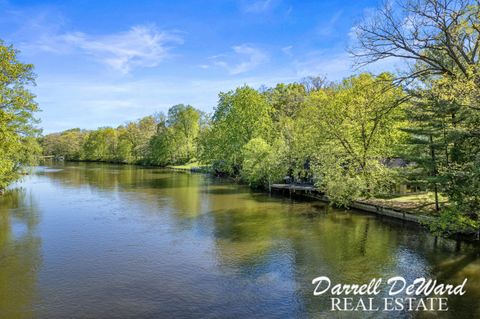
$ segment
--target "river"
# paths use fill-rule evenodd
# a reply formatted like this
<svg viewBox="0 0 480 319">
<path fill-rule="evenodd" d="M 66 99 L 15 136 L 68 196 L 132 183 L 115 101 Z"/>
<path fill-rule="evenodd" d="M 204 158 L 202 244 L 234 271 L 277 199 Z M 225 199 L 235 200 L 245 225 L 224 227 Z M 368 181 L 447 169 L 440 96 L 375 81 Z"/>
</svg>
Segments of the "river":
<svg viewBox="0 0 480 319">
<path fill-rule="evenodd" d="M 226 180 L 203 175 L 124 165 L 84 163 L 65 163 L 38 167 L 0 198 L 0 318 L 260 318 L 391 317 L 404 318 L 414 317 L 480 318 L 480 256 L 478 246 L 442 239 L 436 240 L 422 229 L 366 213 L 333 209 L 320 202 L 296 200 L 255 192 Z M 458 284 L 468 277 L 465 296 L 449 296 L 447 312 L 409 312 L 331 313 L 329 296 L 313 296 L 312 278 L 327 275 L 333 283 L 367 283 L 373 278 L 405 277 L 409 282 L 418 277 L 435 278 L 442 282 Z"/>
</svg>

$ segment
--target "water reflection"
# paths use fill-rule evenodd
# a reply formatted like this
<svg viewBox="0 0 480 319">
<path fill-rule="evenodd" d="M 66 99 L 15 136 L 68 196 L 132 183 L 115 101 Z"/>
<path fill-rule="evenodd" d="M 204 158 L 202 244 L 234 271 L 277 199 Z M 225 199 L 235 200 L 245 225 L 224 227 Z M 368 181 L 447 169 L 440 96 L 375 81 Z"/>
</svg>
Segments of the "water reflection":
<svg viewBox="0 0 480 319">
<path fill-rule="evenodd" d="M 438 278 L 442 282 L 459 284 L 468 277 L 467 295 L 450 299 L 448 313 L 433 314 L 417 313 L 418 318 L 435 316 L 467 318 L 480 316 L 480 260 L 478 247 L 466 244 L 459 247 L 451 240 L 437 240 L 419 229 L 360 213 L 332 209 L 319 202 L 293 202 L 288 199 L 252 192 L 248 188 L 197 174 L 174 173 L 159 169 L 105 164 L 70 163 L 51 167 L 39 167 L 35 174 L 21 184 L 24 189 L 12 191 L 0 200 L 1 233 L 0 238 L 1 318 L 36 317 L 195 317 L 207 315 L 211 317 L 331 317 L 329 299 L 312 296 L 311 279 L 321 275 L 329 276 L 333 282 L 362 283 L 375 279 L 401 275 L 409 281 L 421 276 Z M 388 317 L 410 317 L 408 313 L 389 313 Z M 368 317 L 386 317 L 386 313 L 368 313 Z"/>
<path fill-rule="evenodd" d="M 36 229 L 39 222 L 38 212 L 32 194 L 21 188 L 6 192 L 5 196 L 0 196 L 0 318 L 31 318 L 33 314 L 32 305 L 38 302 L 37 287 L 37 272 L 41 262 L 40 246 L 41 242 L 36 233 Z"/>
</svg>

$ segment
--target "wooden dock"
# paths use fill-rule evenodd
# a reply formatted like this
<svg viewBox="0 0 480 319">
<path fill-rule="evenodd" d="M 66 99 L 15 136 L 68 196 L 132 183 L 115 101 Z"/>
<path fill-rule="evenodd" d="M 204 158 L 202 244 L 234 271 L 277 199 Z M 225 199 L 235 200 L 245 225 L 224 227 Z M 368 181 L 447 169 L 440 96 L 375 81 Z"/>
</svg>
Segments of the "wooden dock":
<svg viewBox="0 0 480 319">
<path fill-rule="evenodd" d="M 298 191 L 301 192 L 305 192 L 310 193 L 316 191 L 316 188 L 312 185 L 289 184 L 273 184 L 269 187 L 273 190 L 289 190 L 289 191 L 294 193 Z"/>
<path fill-rule="evenodd" d="M 164 167 L 166 168 L 175 171 L 191 172 L 196 173 L 208 173 L 209 171 L 209 167 L 207 166 L 189 167 L 182 167 L 168 166 Z"/>
<path fill-rule="evenodd" d="M 376 205 L 359 201 L 354 201 L 348 206 L 351 208 L 380 215 L 415 223 L 423 225 L 427 220 L 431 222 L 433 218 L 428 216 L 418 216 L 403 210 L 395 209 L 391 207 L 385 207 L 380 205 Z M 297 193 L 302 193 L 306 196 L 315 199 L 326 202 L 330 202 L 329 197 L 320 192 L 312 185 L 286 184 L 273 184 L 270 186 L 271 190 L 289 191 L 290 195 Z"/>
</svg>

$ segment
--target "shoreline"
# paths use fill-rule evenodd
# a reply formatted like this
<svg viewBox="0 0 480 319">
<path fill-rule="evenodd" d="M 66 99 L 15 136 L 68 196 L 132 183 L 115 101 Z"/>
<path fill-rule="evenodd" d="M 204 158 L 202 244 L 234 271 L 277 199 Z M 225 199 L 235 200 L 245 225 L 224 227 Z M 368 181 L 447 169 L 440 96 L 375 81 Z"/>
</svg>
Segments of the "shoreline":
<svg viewBox="0 0 480 319">
<path fill-rule="evenodd" d="M 391 207 L 366 203 L 356 200 L 346 209 L 354 209 L 383 216 L 385 216 L 401 220 L 418 224 L 423 226 L 425 222 L 432 221 L 434 217 L 422 215 L 415 215 L 404 210 L 395 209 Z M 283 188 L 271 188 L 270 191 L 267 189 L 263 190 L 267 193 L 271 193 L 273 192 L 282 194 L 282 196 L 287 196 L 298 195 L 306 197 L 328 203 L 330 203 L 328 196 L 322 194 L 315 190 L 305 189 L 300 188 L 300 190 L 291 188 L 288 184 L 280 184 L 286 186 Z M 186 172 L 201 173 L 212 175 L 211 173 L 199 167 L 187 168 L 180 168 L 172 166 L 168 166 L 164 168 L 176 171 Z M 286 190 L 288 191 L 288 195 L 286 194 Z"/>
<path fill-rule="evenodd" d="M 345 209 L 349 210 L 352 209 L 382 217 L 386 217 L 391 219 L 416 225 L 421 227 L 428 232 L 426 225 L 435 219 L 435 217 L 423 215 L 416 215 L 411 213 L 406 210 L 402 210 L 391 207 L 362 202 L 361 199 L 353 202 Z M 99 163 L 119 165 L 131 165 L 146 168 L 157 168 L 169 170 L 177 172 L 203 174 L 208 175 L 213 177 L 228 178 L 227 176 L 217 176 L 204 167 L 179 167 L 174 165 L 164 166 L 147 165 L 136 163 L 107 162 L 101 161 L 76 160 L 66 160 L 63 162 L 92 163 Z M 290 191 L 289 187 L 274 190 L 262 189 L 262 192 L 271 194 L 274 193 L 279 194 L 284 197 L 302 197 L 320 201 L 326 203 L 330 203 L 329 197 L 317 191 L 304 190 L 303 192 Z M 447 238 L 468 242 L 479 243 L 479 234 L 472 232 L 460 232 L 444 238 Z M 235 179 L 230 178 L 231 182 L 238 183 Z M 436 237 L 443 237 L 437 235 L 431 234 Z M 289 190 L 288 194 L 284 190 Z"/>
<path fill-rule="evenodd" d="M 407 210 L 381 205 L 377 205 L 364 202 L 361 200 L 355 200 L 345 209 L 349 210 L 352 209 L 367 213 L 374 214 L 381 217 L 386 217 L 395 220 L 408 223 L 416 226 L 420 226 L 429 233 L 429 231 L 426 227 L 429 222 L 433 222 L 436 218 L 432 216 L 412 214 Z M 312 190 L 301 190 L 298 194 L 295 188 L 293 191 L 287 186 L 283 188 L 271 189 L 264 189 L 263 191 L 270 194 L 274 192 L 284 197 L 301 196 L 307 198 L 321 201 L 326 203 L 330 203 L 329 197 L 314 190 L 312 194 Z M 474 232 L 461 232 L 445 237 L 451 239 L 477 243 L 480 242 L 479 234 Z M 215 176 L 208 171 L 200 167 L 186 168 L 182 168 L 170 166 L 165 167 L 165 169 L 182 172 L 200 173 Z M 287 195 L 286 190 L 290 190 Z M 438 235 L 431 234 L 436 237 L 438 237 Z M 282 184 L 286 186 L 290 184 Z"/>
</svg>

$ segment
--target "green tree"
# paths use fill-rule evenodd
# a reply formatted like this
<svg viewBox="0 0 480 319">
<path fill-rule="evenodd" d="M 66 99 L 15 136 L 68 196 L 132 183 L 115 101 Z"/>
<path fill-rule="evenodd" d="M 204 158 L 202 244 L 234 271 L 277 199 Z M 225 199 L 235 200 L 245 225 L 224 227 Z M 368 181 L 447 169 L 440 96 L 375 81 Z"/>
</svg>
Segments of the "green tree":
<svg viewBox="0 0 480 319">
<path fill-rule="evenodd" d="M 35 85 L 34 80 L 33 65 L 21 63 L 18 59 L 18 52 L 12 46 L 7 46 L 0 39 L 0 193 L 12 182 L 19 178 L 22 168 L 33 163 L 40 150 L 36 138 L 39 132 L 35 125 L 37 121 L 34 117 L 34 113 L 39 110 L 37 104 L 34 100 L 35 96 L 28 90 L 28 85 Z"/>
<path fill-rule="evenodd" d="M 478 103 L 480 95 L 479 41 L 480 37 L 480 6 L 478 1 L 469 0 L 455 1 L 429 0 L 417 0 L 404 3 L 398 2 L 388 2 L 382 7 L 356 27 L 358 42 L 352 52 L 357 58 L 358 64 L 362 65 L 393 57 L 410 61 L 415 67 L 406 69 L 399 78 L 411 82 L 420 83 L 420 87 L 426 87 L 437 101 L 442 101 L 428 125 L 432 127 L 442 119 L 442 104 L 446 103 L 454 106 L 456 110 L 451 121 L 454 125 L 449 131 L 451 142 L 449 146 L 449 162 L 442 175 L 449 178 L 442 185 L 449 198 L 449 205 L 443 214 L 447 214 L 439 228 L 450 232 L 459 227 L 480 228 L 480 201 L 478 195 L 478 181 L 480 177 L 478 169 L 480 136 L 478 128 L 480 121 L 480 108 Z M 429 134 L 432 138 L 430 149 L 435 149 L 435 134 Z"/>
<path fill-rule="evenodd" d="M 99 161 L 115 161 L 117 156 L 116 154 L 118 141 L 117 136 L 115 129 L 109 127 L 101 128 L 94 131 L 90 131 L 83 146 L 82 155 L 84 160 Z"/>
<path fill-rule="evenodd" d="M 273 108 L 273 112 L 272 116 L 275 121 L 279 121 L 283 118 L 287 117 L 294 118 L 299 110 L 301 109 L 306 98 L 307 94 L 306 88 L 303 84 L 295 83 L 286 84 L 280 83 L 282 84 L 277 84 L 274 88 L 268 89 L 265 94 L 269 103 Z"/>
<path fill-rule="evenodd" d="M 272 133 L 272 118 L 271 120 L 272 109 L 264 95 L 246 85 L 233 91 L 219 94 L 219 102 L 215 110 L 210 128 L 205 131 L 202 137 L 202 158 L 204 162 L 213 164 L 216 169 L 221 172 L 238 176 L 241 171 L 243 159 L 243 146 L 248 143 L 251 139 L 259 137 L 268 140 Z"/>
<path fill-rule="evenodd" d="M 410 107 L 406 109 L 406 113 L 408 121 L 408 125 L 401 129 L 409 134 L 406 145 L 402 148 L 401 157 L 415 164 L 405 171 L 406 176 L 412 184 L 416 184 L 429 190 L 434 192 L 435 196 L 435 211 L 440 211 L 439 193 L 444 191 L 447 184 L 447 178 L 455 142 L 457 135 L 453 134 L 455 123 L 455 114 L 457 114 L 459 109 L 458 105 L 442 100 L 438 100 L 434 94 L 429 90 L 417 90 L 416 95 L 410 102 Z"/>
<path fill-rule="evenodd" d="M 310 162 L 311 156 L 310 149 L 302 149 L 306 136 L 304 131 L 297 129 L 299 120 L 298 116 L 302 111 L 305 106 L 305 102 L 308 96 L 307 87 L 313 91 L 320 85 L 320 78 L 312 78 L 309 80 L 304 80 L 304 84 L 295 83 L 285 84 L 278 84 L 273 88 L 266 90 L 265 94 L 269 103 L 273 109 L 272 118 L 275 132 L 280 136 L 284 143 L 284 165 L 290 174 L 296 176 L 302 176 L 309 175 L 309 170 L 305 170 L 305 165 Z"/>
<path fill-rule="evenodd" d="M 127 163 L 134 163 L 136 160 L 136 153 L 134 150 L 137 144 L 135 140 L 132 141 L 132 135 L 128 128 L 130 126 L 130 128 L 135 125 L 128 125 L 127 127 L 123 126 L 119 126 L 116 130 L 118 138 L 118 143 L 116 152 L 115 157 L 118 162 Z"/>
<path fill-rule="evenodd" d="M 316 184 L 327 192 L 334 202 L 339 197 L 341 203 L 345 204 L 359 196 L 369 196 L 384 191 L 389 179 L 385 177 L 388 172 L 381 161 L 394 155 L 394 146 L 401 142 L 402 134 L 399 130 L 403 122 L 401 105 L 404 101 L 404 95 L 401 88 L 396 87 L 390 74 L 385 73 L 375 76 L 365 73 L 354 77 L 347 78 L 339 85 L 327 91 L 318 91 L 311 94 L 305 116 L 314 122 L 319 134 L 316 142 L 320 145 L 316 155 Z M 355 193 L 348 196 L 350 189 L 356 189 Z M 348 180 L 348 187 L 341 184 Z"/>
<path fill-rule="evenodd" d="M 193 107 L 189 105 L 178 104 L 170 108 L 168 112 L 168 118 L 167 122 L 173 133 L 177 150 L 177 160 L 183 162 L 187 162 L 195 158 L 197 154 L 196 147 L 197 140 L 200 129 L 200 119 L 201 115 L 200 112 Z"/>
<path fill-rule="evenodd" d="M 125 126 L 122 126 L 117 129 L 119 134 L 119 146 L 122 153 L 119 158 L 122 162 L 135 163 L 143 161 L 148 151 L 147 147 L 151 138 L 156 133 L 158 121 L 154 116 L 147 116 L 137 121 L 127 123 Z"/>
<path fill-rule="evenodd" d="M 82 148 L 86 134 L 86 132 L 77 128 L 64 131 L 59 133 L 55 133 L 49 134 L 40 139 L 44 155 L 53 155 L 59 157 L 63 157 L 67 160 L 78 160 L 81 158 L 81 154 Z"/>
<path fill-rule="evenodd" d="M 285 142 L 281 139 L 276 139 L 272 145 L 269 145 L 266 141 L 261 138 L 254 138 L 244 145 L 243 150 L 243 155 L 244 159 L 242 167 L 242 178 L 249 183 L 250 186 L 257 187 L 263 187 L 270 188 L 271 184 L 276 182 L 280 182 L 287 172 L 288 168 L 285 164 L 286 152 L 286 147 Z"/>
<path fill-rule="evenodd" d="M 201 112 L 189 105 L 178 104 L 170 108 L 167 117 L 162 115 L 156 128 L 156 132 L 150 140 L 148 148 L 148 161 L 153 164 L 162 166 L 172 164 L 183 164 L 196 160 L 197 155 L 198 135 L 199 137 L 202 118 Z"/>
<path fill-rule="evenodd" d="M 171 164 L 175 164 L 176 160 L 175 154 L 176 150 L 176 145 L 175 141 L 174 136 L 171 129 L 167 125 L 167 120 L 165 116 L 161 115 L 160 120 L 157 126 L 157 131 L 155 135 L 151 138 L 149 142 L 148 153 L 148 162 L 154 165 L 165 166 Z"/>
</svg>

